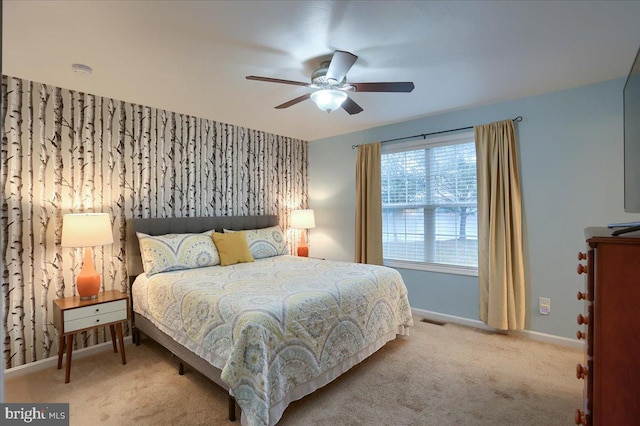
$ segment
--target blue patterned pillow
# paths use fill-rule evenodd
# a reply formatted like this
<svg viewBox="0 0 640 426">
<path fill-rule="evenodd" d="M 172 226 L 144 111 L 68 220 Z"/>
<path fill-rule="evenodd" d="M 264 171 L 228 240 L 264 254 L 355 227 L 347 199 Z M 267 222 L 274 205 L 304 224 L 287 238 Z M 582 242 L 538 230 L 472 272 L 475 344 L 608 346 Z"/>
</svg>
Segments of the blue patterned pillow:
<svg viewBox="0 0 640 426">
<path fill-rule="evenodd" d="M 288 254 L 288 250 L 283 232 L 279 226 L 275 226 L 266 228 L 249 230 L 243 230 L 251 253 L 254 259 L 258 259 Z M 224 229 L 225 233 L 235 232 L 230 230 Z"/>
<path fill-rule="evenodd" d="M 145 273 L 149 276 L 162 272 L 211 266 L 220 265 L 220 258 L 211 236 L 213 231 L 198 234 L 169 234 L 158 236 L 152 236 L 137 232 Z"/>
</svg>

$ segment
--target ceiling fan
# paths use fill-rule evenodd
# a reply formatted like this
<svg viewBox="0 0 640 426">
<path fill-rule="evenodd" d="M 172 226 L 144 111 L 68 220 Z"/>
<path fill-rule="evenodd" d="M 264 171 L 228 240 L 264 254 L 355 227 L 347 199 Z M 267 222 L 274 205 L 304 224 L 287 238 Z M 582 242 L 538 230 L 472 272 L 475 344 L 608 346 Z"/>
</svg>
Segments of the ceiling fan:
<svg viewBox="0 0 640 426">
<path fill-rule="evenodd" d="M 322 62 L 321 67 L 314 71 L 311 76 L 311 83 L 249 75 L 245 79 L 309 87 L 316 90 L 291 100 L 275 107 L 277 109 L 284 109 L 310 98 L 314 101 L 319 108 L 327 112 L 331 112 L 341 107 L 351 115 L 360 113 L 364 110 L 348 96 L 346 92 L 395 92 L 410 93 L 415 87 L 413 82 L 388 82 L 366 83 L 348 83 L 345 76 L 358 58 L 355 54 L 344 51 L 336 50 L 330 61 Z"/>
</svg>

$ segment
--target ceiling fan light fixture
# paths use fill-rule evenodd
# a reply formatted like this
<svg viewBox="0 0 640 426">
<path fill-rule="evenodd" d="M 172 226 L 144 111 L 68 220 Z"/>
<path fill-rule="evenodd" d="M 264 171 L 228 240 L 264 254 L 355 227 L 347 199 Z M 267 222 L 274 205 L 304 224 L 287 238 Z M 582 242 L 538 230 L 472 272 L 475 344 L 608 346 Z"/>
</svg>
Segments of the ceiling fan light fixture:
<svg viewBox="0 0 640 426">
<path fill-rule="evenodd" d="M 329 113 L 338 109 L 347 98 L 347 94 L 342 91 L 335 89 L 324 89 L 313 92 L 311 95 L 311 99 L 320 109 Z"/>
</svg>

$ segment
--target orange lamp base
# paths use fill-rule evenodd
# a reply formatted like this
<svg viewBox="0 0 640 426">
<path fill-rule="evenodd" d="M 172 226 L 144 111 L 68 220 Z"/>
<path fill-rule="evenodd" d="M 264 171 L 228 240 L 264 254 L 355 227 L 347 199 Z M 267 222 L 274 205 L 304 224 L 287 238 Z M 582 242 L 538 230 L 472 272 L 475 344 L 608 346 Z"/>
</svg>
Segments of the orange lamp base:
<svg viewBox="0 0 640 426">
<path fill-rule="evenodd" d="M 100 276 L 95 269 L 92 258 L 91 248 L 85 248 L 84 260 L 82 268 L 76 282 L 77 290 L 81 300 L 89 300 L 96 299 L 100 290 Z"/>
<path fill-rule="evenodd" d="M 300 241 L 298 246 L 297 249 L 297 255 L 300 257 L 308 257 L 309 252 L 309 248 L 305 237 L 306 231 L 302 230 L 300 235 L 301 235 Z"/>
</svg>

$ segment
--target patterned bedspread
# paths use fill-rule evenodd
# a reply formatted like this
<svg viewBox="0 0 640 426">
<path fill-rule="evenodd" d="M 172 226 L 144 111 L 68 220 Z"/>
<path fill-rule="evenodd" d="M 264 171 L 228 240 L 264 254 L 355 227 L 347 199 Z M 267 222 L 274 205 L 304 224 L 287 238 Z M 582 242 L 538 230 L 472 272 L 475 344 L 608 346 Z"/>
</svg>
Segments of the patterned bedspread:
<svg viewBox="0 0 640 426">
<path fill-rule="evenodd" d="M 367 348 L 377 344 L 376 349 L 413 324 L 405 286 L 398 272 L 387 267 L 284 256 L 277 256 L 253 262 L 224 267 L 218 266 L 157 274 L 147 279 L 146 316 L 180 343 L 222 370 L 222 378 L 229 386 L 243 412 L 243 423 L 250 425 L 273 425 L 279 420 L 287 404 L 286 395 L 300 385 L 312 381 Z"/>
</svg>

